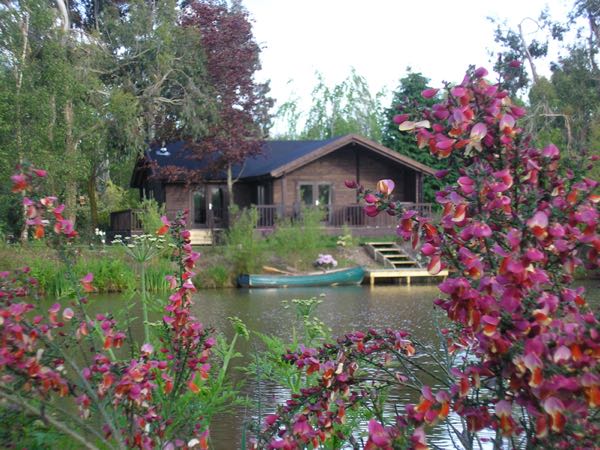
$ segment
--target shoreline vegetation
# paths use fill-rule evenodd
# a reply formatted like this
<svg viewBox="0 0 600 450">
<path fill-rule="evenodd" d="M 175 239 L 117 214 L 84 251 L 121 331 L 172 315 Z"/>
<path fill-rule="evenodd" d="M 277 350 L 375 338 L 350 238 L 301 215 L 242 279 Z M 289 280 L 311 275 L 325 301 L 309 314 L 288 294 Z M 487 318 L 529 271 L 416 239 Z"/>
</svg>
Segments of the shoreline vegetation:
<svg viewBox="0 0 600 450">
<path fill-rule="evenodd" d="M 257 237 L 255 230 L 256 210 L 251 209 L 246 211 L 235 211 L 237 218 L 234 226 L 228 231 L 222 244 L 195 248 L 201 255 L 194 280 L 197 287 L 203 289 L 235 287 L 236 278 L 242 273 L 261 273 L 266 265 L 286 271 L 297 272 L 314 271 L 318 256 L 324 254 L 329 255 L 337 261 L 339 268 L 362 264 L 365 258 L 358 238 L 353 237 L 350 229 L 344 230 L 341 236 L 329 236 L 319 227 L 320 211 L 307 211 L 299 221 L 279 223 L 268 235 Z M 94 273 L 94 286 L 97 293 L 111 293 L 130 292 L 137 288 L 140 275 L 123 246 L 81 242 L 78 246 L 79 259 L 74 269 L 78 279 L 89 273 Z M 67 269 L 54 252 L 42 239 L 25 244 L 6 244 L 0 248 L 0 266 L 5 270 L 13 270 L 25 266 L 30 267 L 32 276 L 38 280 L 41 294 L 51 297 L 62 297 L 69 288 Z M 170 252 L 166 250 L 150 260 L 145 270 L 146 291 L 153 293 L 164 293 L 170 291 L 166 276 L 172 273 L 174 263 L 169 256 Z"/>
<path fill-rule="evenodd" d="M 80 251 L 81 257 L 75 268 L 76 274 L 79 278 L 90 272 L 94 274 L 94 292 L 100 294 L 133 292 L 139 284 L 139 275 L 122 250 L 116 246 L 108 246 L 103 249 L 95 249 L 83 246 Z M 30 267 L 32 276 L 39 281 L 40 295 L 57 298 L 63 296 L 70 287 L 65 266 L 52 254 L 52 250 L 38 243 L 25 246 L 16 244 L 0 248 L 0 264 L 3 270 L 14 270 L 21 267 Z M 236 287 L 236 277 L 243 272 L 238 272 L 238 266 L 226 256 L 228 248 L 227 244 L 197 248 L 201 254 L 198 271 L 193 280 L 198 289 L 216 289 Z M 303 272 L 316 270 L 310 260 L 312 254 L 307 251 L 305 256 L 294 259 L 264 245 L 253 261 L 249 261 L 254 274 L 263 272 L 263 266 L 274 266 L 283 270 Z M 367 257 L 357 239 L 343 247 L 338 245 L 339 237 L 331 236 L 324 236 L 319 240 L 320 246 L 314 254 L 313 260 L 321 253 L 326 252 L 338 261 L 338 268 L 361 265 Z M 169 291 L 168 282 L 165 277 L 172 272 L 173 264 L 168 258 L 160 256 L 149 263 L 145 270 L 146 286 L 149 293 L 165 293 Z M 600 279 L 600 273 L 581 270 L 576 272 L 576 280 Z"/>
<path fill-rule="evenodd" d="M 315 262 L 321 254 L 331 255 L 338 263 L 338 268 L 369 264 L 378 265 L 365 254 L 361 246 L 364 240 L 353 236 L 349 227 L 338 236 L 327 235 L 319 225 L 321 214 L 318 210 L 307 210 L 300 221 L 279 223 L 269 234 L 258 237 L 254 225 L 257 220 L 256 209 L 233 211 L 237 218 L 233 226 L 225 235 L 224 242 L 218 245 L 195 247 L 201 255 L 193 282 L 200 289 L 236 288 L 236 278 L 243 273 L 262 273 L 267 266 L 291 272 L 306 272 L 315 270 Z M 80 242 L 78 247 L 79 259 L 74 269 L 76 276 L 80 278 L 89 272 L 94 273 L 94 291 L 100 294 L 133 292 L 139 284 L 140 274 L 122 246 Z M 42 239 L 25 244 L 6 244 L 0 248 L 0 266 L 5 270 L 13 270 L 23 267 L 30 267 L 32 276 L 38 280 L 41 295 L 58 298 L 65 295 L 70 287 L 67 277 L 67 269 L 54 252 Z M 166 250 L 148 261 L 145 271 L 145 286 L 148 293 L 165 293 L 170 290 L 166 276 L 173 272 L 174 262 L 169 258 L 170 252 Z M 576 272 L 576 279 L 600 279 L 600 273 L 582 270 Z M 398 240 L 396 236 L 388 236 L 381 238 L 368 238 L 369 241 L 384 240 Z"/>
</svg>

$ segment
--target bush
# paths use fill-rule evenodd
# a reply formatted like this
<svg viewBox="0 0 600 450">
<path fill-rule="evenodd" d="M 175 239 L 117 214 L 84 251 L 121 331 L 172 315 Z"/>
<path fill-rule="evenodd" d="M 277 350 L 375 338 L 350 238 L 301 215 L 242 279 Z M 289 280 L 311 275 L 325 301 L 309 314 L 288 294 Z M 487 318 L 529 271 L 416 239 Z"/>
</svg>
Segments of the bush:
<svg viewBox="0 0 600 450">
<path fill-rule="evenodd" d="M 161 217 L 165 215 L 164 205 L 159 205 L 157 201 L 153 199 L 145 199 L 140 203 L 141 215 L 141 219 L 143 230 L 145 234 L 155 235 L 156 231 L 161 228 L 162 224 Z"/>
<path fill-rule="evenodd" d="M 246 209 L 240 212 L 237 208 L 231 207 L 229 214 L 232 219 L 230 227 L 226 234 L 224 251 L 226 259 L 231 265 L 232 274 L 235 276 L 242 273 L 254 273 L 262 267 L 264 260 L 264 253 L 265 249 L 264 240 L 256 238 L 254 235 L 259 216 L 256 208 Z"/>
<path fill-rule="evenodd" d="M 600 183 L 587 177 L 591 162 L 561 157 L 556 145 L 535 149 L 518 122 L 526 111 L 513 103 L 500 85 L 487 82 L 485 69 L 470 70 L 460 85 L 446 85 L 438 103 L 426 111 L 410 111 L 397 118 L 401 130 L 414 132 L 420 145 L 438 157 L 447 159 L 458 178 L 435 195 L 443 210 L 439 224 L 393 201 L 389 179 L 379 181 L 376 191 L 358 187 L 370 216 L 384 211 L 399 218 L 398 233 L 408 241 L 428 259 L 428 273 L 435 275 L 445 268 L 452 269 L 447 279 L 439 285 L 441 293 L 435 303 L 451 322 L 441 333 L 441 354 L 433 354 L 403 330 L 369 330 L 345 334 L 333 344 L 287 351 L 282 358 L 307 376 L 317 374 L 316 381 L 282 405 L 266 419 L 254 448 L 313 447 L 330 444 L 333 435 L 355 449 L 357 429 L 342 428 L 347 410 L 357 408 L 369 413 L 367 448 L 427 448 L 426 434 L 434 424 L 446 424 L 456 447 L 468 449 L 480 448 L 485 440 L 491 448 L 548 448 L 567 449 L 600 448 L 600 316 L 586 303 L 584 289 L 572 286 L 574 271 L 579 265 L 594 270 L 600 266 L 600 195 L 594 194 Z M 417 404 L 383 406 L 390 388 L 411 390 L 420 397 Z M 437 95 L 437 89 L 426 89 L 423 94 L 427 99 Z M 422 355 L 431 358 L 431 364 L 422 364 Z"/>
<path fill-rule="evenodd" d="M 311 266 L 318 253 L 323 247 L 323 243 L 326 237 L 321 226 L 321 222 L 325 214 L 322 209 L 314 208 L 303 208 L 298 218 L 293 220 L 287 219 L 278 222 L 273 232 L 267 239 L 269 249 L 281 256 L 290 259 L 293 255 L 293 260 L 297 268 L 301 268 L 305 269 Z"/>
<path fill-rule="evenodd" d="M 232 286 L 230 270 L 226 266 L 219 264 L 207 267 L 196 277 L 199 287 L 206 288 L 217 288 L 230 287 Z"/>
</svg>

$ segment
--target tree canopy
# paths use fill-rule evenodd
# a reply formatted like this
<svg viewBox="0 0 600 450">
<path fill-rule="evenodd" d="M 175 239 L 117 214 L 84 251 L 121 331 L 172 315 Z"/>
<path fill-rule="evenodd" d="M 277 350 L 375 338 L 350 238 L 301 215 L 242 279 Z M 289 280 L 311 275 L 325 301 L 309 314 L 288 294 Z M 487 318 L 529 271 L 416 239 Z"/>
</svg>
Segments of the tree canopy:
<svg viewBox="0 0 600 450">
<path fill-rule="evenodd" d="M 18 163 L 28 161 L 44 166 L 58 175 L 52 190 L 65 197 L 67 216 L 74 220 L 76 215 L 95 226 L 98 220 L 96 195 L 113 175 L 122 184 L 127 184 L 134 159 L 152 143 L 183 139 L 196 143 L 200 138 L 207 146 L 192 149 L 198 155 L 218 147 L 227 163 L 240 161 L 260 148 L 259 141 L 268 129 L 271 103 L 268 84 L 254 83 L 253 76 L 260 67 L 259 57 L 260 49 L 254 40 L 248 15 L 239 2 L 202 1 L 90 0 L 10 0 L 0 5 L 0 138 L 1 148 L 0 171 L 7 177 Z M 1 202 L 2 216 L 18 216 L 19 205 Z M 5 231 L 19 234 L 18 226 Z"/>
<path fill-rule="evenodd" d="M 281 104 L 276 113 L 276 119 L 285 126 L 285 130 L 277 136 L 284 139 L 326 139 L 351 133 L 356 133 L 380 142 L 382 137 L 382 99 L 384 95 L 383 90 L 373 95 L 365 78 L 352 69 L 348 77 L 340 83 L 329 87 L 320 73 L 316 74 L 317 81 L 312 91 L 312 102 L 307 113 L 302 112 L 299 98 L 292 98 Z M 299 130 L 301 123 L 303 128 Z"/>
</svg>

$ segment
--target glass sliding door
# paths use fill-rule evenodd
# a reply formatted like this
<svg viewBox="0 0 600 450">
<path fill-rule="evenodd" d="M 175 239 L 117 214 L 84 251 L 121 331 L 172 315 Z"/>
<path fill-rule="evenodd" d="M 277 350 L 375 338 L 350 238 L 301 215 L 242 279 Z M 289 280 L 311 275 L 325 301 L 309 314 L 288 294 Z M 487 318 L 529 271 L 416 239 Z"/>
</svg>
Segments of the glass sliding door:
<svg viewBox="0 0 600 450">
<path fill-rule="evenodd" d="M 206 196 L 204 187 L 202 187 L 193 193 L 194 223 L 196 225 L 206 226 L 207 222 Z"/>
<path fill-rule="evenodd" d="M 305 206 L 310 206 L 314 205 L 313 200 L 313 184 L 300 184 L 299 189 L 299 195 L 300 203 Z"/>
<path fill-rule="evenodd" d="M 193 210 L 194 224 L 201 227 L 221 226 L 224 222 L 226 205 L 225 198 L 225 191 L 223 186 L 207 185 L 201 187 L 193 193 Z"/>
<path fill-rule="evenodd" d="M 211 211 L 215 226 L 221 225 L 225 216 L 225 210 L 224 191 L 223 187 L 219 186 L 210 186 L 210 197 L 209 210 Z"/>
<path fill-rule="evenodd" d="M 332 185 L 329 183 L 300 183 L 299 186 L 298 196 L 300 205 L 305 206 L 317 207 L 325 212 L 324 220 L 330 220 L 332 193 Z"/>
</svg>

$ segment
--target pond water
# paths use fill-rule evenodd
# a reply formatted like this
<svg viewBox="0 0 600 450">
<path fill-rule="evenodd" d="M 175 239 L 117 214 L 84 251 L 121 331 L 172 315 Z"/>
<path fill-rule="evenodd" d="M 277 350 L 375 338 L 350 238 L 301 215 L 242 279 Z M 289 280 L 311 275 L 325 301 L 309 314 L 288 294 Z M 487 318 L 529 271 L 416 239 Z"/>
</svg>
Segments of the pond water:
<svg viewBox="0 0 600 450">
<path fill-rule="evenodd" d="M 207 326 L 213 327 L 231 337 L 232 331 L 227 317 L 238 316 L 250 330 L 290 339 L 294 328 L 298 326 L 294 308 L 286 308 L 284 301 L 319 297 L 322 301 L 315 313 L 331 330 L 333 336 L 370 327 L 380 329 L 388 328 L 405 329 L 423 343 L 437 346 L 436 321 L 442 320 L 439 311 L 434 311 L 433 302 L 439 291 L 435 285 L 415 285 L 411 286 L 385 285 L 372 288 L 365 286 L 357 286 L 322 288 L 254 289 L 247 290 L 239 289 L 208 290 L 200 291 L 195 297 L 194 314 Z M 251 406 L 247 408 L 239 408 L 213 422 L 211 432 L 213 448 L 221 450 L 239 449 L 243 425 L 257 418 L 256 405 L 260 402 L 263 414 L 274 411 L 276 404 L 285 401 L 289 396 L 289 392 L 273 383 L 264 380 L 259 382 L 253 377 L 235 369 L 231 376 L 238 381 L 243 381 L 242 395 L 249 398 Z M 118 296 L 97 296 L 90 302 L 91 312 L 116 311 L 123 298 Z M 261 346 L 257 338 L 253 337 L 248 341 L 240 340 L 238 349 L 245 357 L 234 361 L 234 365 L 243 366 Z M 600 280 L 581 283 L 586 287 L 588 300 L 597 308 L 600 303 Z M 444 429 L 433 432 L 431 442 L 444 448 L 451 447 Z M 394 400 L 401 403 L 418 401 L 410 392 L 393 392 Z"/>
</svg>

